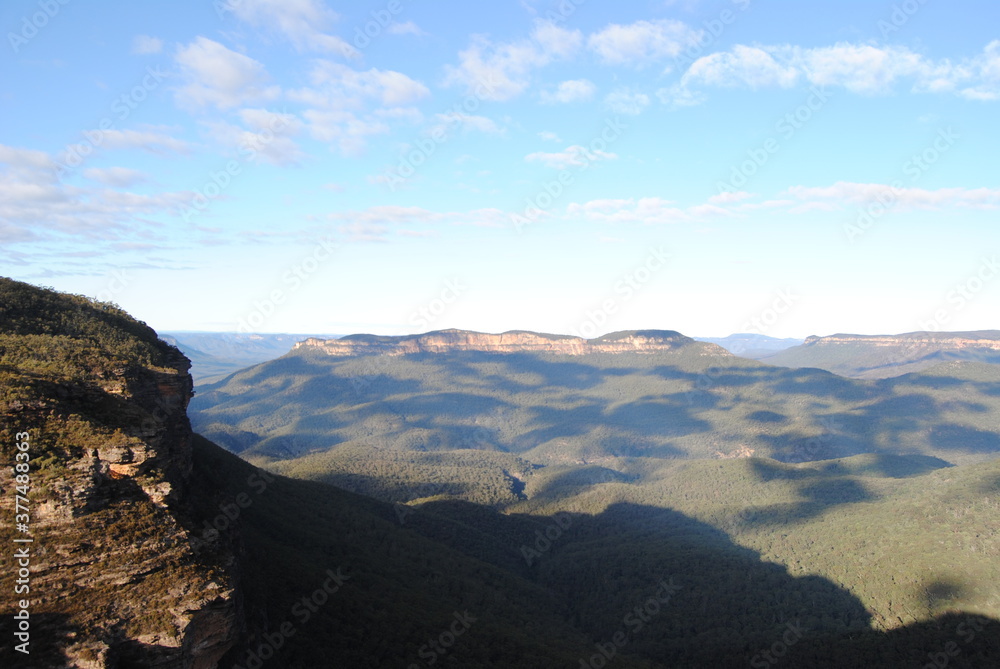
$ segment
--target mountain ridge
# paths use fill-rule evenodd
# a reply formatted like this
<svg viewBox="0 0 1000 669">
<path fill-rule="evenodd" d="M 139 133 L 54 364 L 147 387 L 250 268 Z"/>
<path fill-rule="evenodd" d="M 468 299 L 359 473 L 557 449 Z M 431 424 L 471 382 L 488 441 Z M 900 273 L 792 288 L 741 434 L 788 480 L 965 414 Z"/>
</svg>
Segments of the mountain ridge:
<svg viewBox="0 0 1000 669">
<path fill-rule="evenodd" d="M 652 352 L 671 350 L 698 343 L 693 339 L 671 330 L 638 330 L 614 332 L 590 340 L 570 335 L 556 335 L 517 330 L 494 334 L 455 329 L 447 329 L 414 335 L 392 336 L 357 334 L 334 339 L 310 338 L 296 344 L 292 350 L 311 348 L 335 356 L 380 355 L 394 356 L 417 353 L 445 353 L 455 351 L 472 351 L 502 353 L 546 352 L 568 355 L 583 355 L 591 353 Z M 719 347 L 720 354 L 729 354 Z"/>
<path fill-rule="evenodd" d="M 924 370 L 944 362 L 962 360 L 995 364 L 1000 362 L 1000 330 L 941 332 L 920 331 L 893 335 L 864 335 L 841 333 L 825 336 L 810 336 L 800 345 L 757 359 L 766 364 L 795 368 L 819 368 L 846 377 L 865 379 L 887 378 Z"/>
</svg>

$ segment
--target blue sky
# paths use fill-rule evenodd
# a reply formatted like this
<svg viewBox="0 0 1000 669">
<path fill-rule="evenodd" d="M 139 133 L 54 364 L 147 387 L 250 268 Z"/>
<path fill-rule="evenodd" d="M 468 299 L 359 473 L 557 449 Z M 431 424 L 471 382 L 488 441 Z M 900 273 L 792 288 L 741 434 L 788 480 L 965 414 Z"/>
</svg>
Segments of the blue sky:
<svg viewBox="0 0 1000 669">
<path fill-rule="evenodd" d="M 209 0 L 150 3 L 11 0 L 0 7 L 4 39 L 0 61 L 0 274 L 116 302 L 157 329 L 231 331 L 399 334 L 454 327 L 493 332 L 522 329 L 592 336 L 621 329 L 662 328 L 702 337 L 749 331 L 775 336 L 998 328 L 1000 179 L 995 157 L 1000 154 L 1000 11 L 995 2 L 847 2 L 511 0 L 482 3 L 392 1 L 337 3 L 314 0 Z"/>
</svg>

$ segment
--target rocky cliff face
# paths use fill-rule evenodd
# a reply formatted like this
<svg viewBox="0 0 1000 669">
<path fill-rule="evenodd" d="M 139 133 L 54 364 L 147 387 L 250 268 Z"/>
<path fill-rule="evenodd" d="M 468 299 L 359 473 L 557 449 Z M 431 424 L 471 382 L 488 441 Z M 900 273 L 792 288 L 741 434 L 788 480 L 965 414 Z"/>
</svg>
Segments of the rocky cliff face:
<svg viewBox="0 0 1000 669">
<path fill-rule="evenodd" d="M 499 353 L 529 352 L 580 355 L 595 353 L 618 353 L 631 352 L 648 353 L 673 350 L 694 343 L 693 339 L 672 331 L 649 330 L 614 333 L 595 339 L 584 339 L 579 337 L 541 334 L 521 331 L 513 331 L 500 334 L 488 334 L 452 329 L 417 335 L 397 337 L 382 337 L 370 335 L 355 335 L 329 340 L 311 338 L 297 344 L 294 349 L 313 348 L 335 356 L 383 355 L 393 356 L 420 353 L 440 353 L 454 351 L 475 351 Z M 714 353 L 727 354 L 720 349 Z"/>
<path fill-rule="evenodd" d="M 8 641 L 0 654 L 1 666 L 114 668 L 139 666 L 169 669 L 211 669 L 236 642 L 242 627 L 231 551 L 216 547 L 199 555 L 192 542 L 199 513 L 188 500 L 192 466 L 192 434 L 186 410 L 193 393 L 188 360 L 131 320 L 127 322 L 140 336 L 105 328 L 107 314 L 74 298 L 55 305 L 61 314 L 78 309 L 73 326 L 59 325 L 59 334 L 48 332 L 41 316 L 20 330 L 12 324 L 27 320 L 7 307 L 11 301 L 27 300 L 25 313 L 46 314 L 48 291 L 0 286 L 0 454 L 5 463 L 14 463 L 14 443 L 27 443 L 30 458 L 27 532 L 8 525 L 0 529 L 0 542 L 30 548 L 31 654 L 13 652 Z M 0 506 L 5 518 L 13 518 L 17 482 L 10 466 L 0 467 Z M 15 570 L 4 570 L 0 577 L 2 591 L 14 593 Z M 4 599 L 2 629 L 12 620 L 10 597 Z M 14 544 L 13 539 L 31 537 L 31 544 Z M 108 342 L 123 342 L 120 350 L 110 350 Z M 133 350 L 144 351 L 146 359 L 128 354 Z"/>
<path fill-rule="evenodd" d="M 851 344 L 862 344 L 867 346 L 884 348 L 895 347 L 924 347 L 937 350 L 965 350 L 969 349 L 1000 350 L 1000 333 L 987 332 L 981 333 L 928 333 L 923 332 L 891 336 L 840 334 L 822 337 L 810 335 L 803 344 L 817 346 Z"/>
</svg>

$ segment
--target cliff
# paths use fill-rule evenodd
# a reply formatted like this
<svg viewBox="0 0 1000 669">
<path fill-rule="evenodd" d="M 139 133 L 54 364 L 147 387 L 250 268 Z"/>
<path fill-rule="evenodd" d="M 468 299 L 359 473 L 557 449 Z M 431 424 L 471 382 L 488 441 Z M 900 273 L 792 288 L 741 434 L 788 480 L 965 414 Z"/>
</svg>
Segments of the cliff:
<svg viewBox="0 0 1000 669">
<path fill-rule="evenodd" d="M 838 334 L 827 336 L 809 336 L 802 345 L 828 345 L 859 344 L 875 347 L 921 346 L 938 350 L 960 350 L 974 348 L 989 350 L 1000 350 L 1000 331 L 985 331 L 969 333 L 943 333 L 921 332 L 896 335 L 864 335 Z"/>
<path fill-rule="evenodd" d="M 295 349 L 317 349 L 333 356 L 381 355 L 392 356 L 420 353 L 442 353 L 454 351 L 475 351 L 497 353 L 518 353 L 523 352 L 580 355 L 596 353 L 649 353 L 674 350 L 697 342 L 674 331 L 647 330 L 612 333 L 599 338 L 587 339 L 573 336 L 544 334 L 522 331 L 511 331 L 498 334 L 491 334 L 451 329 L 422 334 L 394 337 L 367 335 L 353 335 L 329 340 L 310 338 L 295 345 Z M 720 349 L 715 354 L 727 354 Z"/>
<path fill-rule="evenodd" d="M 153 331 L 115 308 L 0 278 L 0 449 L 4 463 L 14 463 L 16 451 L 28 453 L 26 528 L 3 526 L 0 538 L 7 546 L 28 546 L 30 555 L 30 655 L 10 651 L 9 641 L 1 654 L 4 666 L 83 667 L 97 669 L 130 666 L 195 669 L 214 668 L 238 638 L 241 629 L 234 575 L 227 567 L 234 557 L 220 546 L 211 556 L 198 554 L 191 541 L 198 516 L 189 499 L 192 464 L 192 434 L 186 410 L 193 393 L 188 361 L 179 351 L 158 340 Z M 0 467 L 0 503 L 6 518 L 13 518 L 17 485 L 10 466 Z M 14 570 L 3 570 L 0 585 L 4 592 L 14 592 Z M 12 619 L 14 603 L 5 597 L 2 614 L 5 626 Z M 14 538 L 31 538 L 31 543 L 14 544 Z"/>
<path fill-rule="evenodd" d="M 790 348 L 770 356 L 759 358 L 762 362 L 787 367 L 811 367 L 823 369 L 844 376 L 859 378 L 887 378 L 924 370 L 943 362 L 958 361 L 1000 363 L 1000 331 L 991 330 L 974 332 L 917 332 L 894 335 L 869 335 L 837 334 L 823 337 L 809 336 L 801 346 Z"/>
</svg>

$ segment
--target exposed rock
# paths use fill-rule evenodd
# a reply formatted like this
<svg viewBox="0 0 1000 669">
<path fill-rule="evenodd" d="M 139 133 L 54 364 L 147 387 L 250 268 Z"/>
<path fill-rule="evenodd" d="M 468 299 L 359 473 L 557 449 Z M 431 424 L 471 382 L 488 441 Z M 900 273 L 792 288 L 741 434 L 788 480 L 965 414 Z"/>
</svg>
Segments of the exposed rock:
<svg viewBox="0 0 1000 669">
<path fill-rule="evenodd" d="M 811 336 L 806 338 L 804 345 L 820 346 L 846 344 L 861 344 L 874 347 L 919 347 L 931 350 L 961 350 L 975 348 L 987 350 L 1000 350 L 1000 332 L 987 331 L 978 333 L 943 333 L 921 332 L 898 335 L 862 335 L 840 334 L 828 336 Z"/>
<path fill-rule="evenodd" d="M 220 544 L 210 556 L 196 554 L 190 535 L 198 513 L 187 496 L 192 472 L 192 433 L 186 410 L 193 393 L 187 358 L 159 341 L 146 326 L 122 318 L 125 330 L 103 335 L 114 341 L 132 340 L 133 350 L 152 350 L 143 363 L 102 347 L 94 335 L 13 330 L 13 318 L 0 322 L 0 359 L 11 352 L 0 394 L 0 448 L 13 448 L 15 432 L 30 434 L 30 532 L 30 537 L 32 644 L 31 663 L 15 666 L 76 667 L 107 669 L 123 666 L 161 667 L 165 669 L 209 669 L 216 666 L 241 635 L 243 614 L 231 557 Z M 13 470 L 8 466 L 0 468 L 0 508 L 5 517 L 14 518 Z M 19 367 L 26 354 L 47 346 L 60 358 L 52 365 L 40 354 Z M 12 593 L 15 569 L 0 573 L 0 589 Z M 25 287 L 24 300 L 47 298 L 44 290 Z M 105 315 L 98 306 L 81 305 L 98 324 Z M 13 546 L 13 527 L 0 528 L 0 540 Z M 0 653 L 0 665 L 6 665 L 9 646 Z M 73 322 L 83 330 L 88 326 L 84 316 Z M 13 453 L 4 451 L 4 462 L 13 462 Z"/>
<path fill-rule="evenodd" d="M 354 335 L 328 340 L 312 338 L 296 344 L 295 349 L 314 348 L 335 356 L 385 355 L 392 356 L 420 353 L 438 353 L 456 351 L 475 351 L 499 353 L 533 352 L 578 355 L 597 353 L 649 353 L 673 350 L 696 342 L 692 339 L 673 331 L 647 330 L 612 333 L 599 338 L 588 339 L 572 336 L 542 334 L 523 331 L 512 331 L 499 334 L 490 334 L 451 329 L 418 335 L 391 337 L 368 335 Z M 713 346 L 713 354 L 728 355 L 724 350 Z"/>
</svg>

